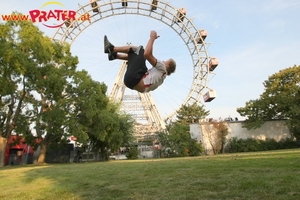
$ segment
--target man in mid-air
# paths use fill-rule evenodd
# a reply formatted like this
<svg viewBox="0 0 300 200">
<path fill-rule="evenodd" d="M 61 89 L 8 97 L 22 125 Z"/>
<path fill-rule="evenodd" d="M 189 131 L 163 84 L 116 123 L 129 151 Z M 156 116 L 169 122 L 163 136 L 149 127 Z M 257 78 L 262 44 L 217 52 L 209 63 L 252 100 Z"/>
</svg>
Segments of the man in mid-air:
<svg viewBox="0 0 300 200">
<path fill-rule="evenodd" d="M 159 37 L 156 31 L 151 31 L 149 39 L 145 49 L 141 46 L 137 47 L 129 46 L 115 46 L 111 43 L 109 41 L 106 35 L 104 37 L 104 52 L 108 54 L 108 59 L 111 61 L 115 59 L 128 60 L 127 70 L 124 76 L 124 84 L 129 88 L 137 91 L 142 93 L 152 91 L 154 90 L 162 84 L 167 75 L 174 73 L 176 68 L 176 62 L 172 59 L 165 61 L 161 61 L 157 59 L 153 56 L 153 45 L 155 40 Z M 148 70 L 146 63 L 146 59 L 153 67 Z"/>
</svg>

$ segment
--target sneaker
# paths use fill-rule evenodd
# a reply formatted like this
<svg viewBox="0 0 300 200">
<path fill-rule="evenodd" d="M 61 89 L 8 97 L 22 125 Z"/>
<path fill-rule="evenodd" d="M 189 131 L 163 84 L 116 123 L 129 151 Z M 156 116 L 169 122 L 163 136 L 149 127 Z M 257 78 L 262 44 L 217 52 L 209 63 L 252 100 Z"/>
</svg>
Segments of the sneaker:
<svg viewBox="0 0 300 200">
<path fill-rule="evenodd" d="M 111 44 L 108 39 L 106 35 L 104 37 L 104 51 L 105 53 L 109 53 L 113 52 L 114 47 L 115 46 Z"/>
<path fill-rule="evenodd" d="M 111 61 L 117 59 L 117 52 L 112 53 L 110 52 L 109 51 L 108 56 L 109 61 Z"/>
</svg>

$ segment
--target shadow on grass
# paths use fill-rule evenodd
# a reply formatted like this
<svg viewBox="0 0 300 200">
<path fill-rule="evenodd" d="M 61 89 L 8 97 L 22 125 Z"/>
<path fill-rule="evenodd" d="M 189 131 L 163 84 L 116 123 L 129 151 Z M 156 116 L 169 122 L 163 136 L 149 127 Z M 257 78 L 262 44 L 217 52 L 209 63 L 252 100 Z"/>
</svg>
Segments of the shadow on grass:
<svg viewBox="0 0 300 200">
<path fill-rule="evenodd" d="M 21 174 L 14 176 L 19 178 L 18 180 L 9 184 L 14 185 L 16 193 L 12 196 L 6 196 L 12 199 L 133 199 L 224 199 L 300 199 L 300 194 L 298 190 L 300 186 L 300 149 L 297 150 L 225 155 L 202 157 L 168 159 L 128 161 L 118 161 L 87 163 L 52 164 L 29 166 L 9 171 Z"/>
<path fill-rule="evenodd" d="M 35 166 L 25 172 L 25 176 L 23 180 L 23 185 L 29 185 L 34 186 L 39 195 L 43 195 L 37 199 L 53 199 L 57 198 L 62 199 L 146 199 L 198 199 L 198 190 L 191 189 L 190 185 L 197 185 L 199 181 L 198 178 L 194 180 L 189 177 L 193 175 L 193 166 L 189 170 L 187 164 L 189 160 L 197 160 L 196 158 L 190 159 L 182 159 L 154 160 L 139 160 L 135 162 L 129 161 L 115 161 L 107 162 L 68 164 L 59 164 L 39 166 Z"/>
<path fill-rule="evenodd" d="M 23 178 L 21 178 L 22 184 L 35 189 L 27 191 L 27 196 L 31 199 L 100 199 L 104 192 L 107 192 L 106 183 L 105 179 L 107 178 L 107 175 L 103 176 L 101 172 L 101 169 L 109 167 L 108 163 L 97 163 L 86 163 L 54 164 L 36 165 L 29 167 L 25 167 Z M 109 170 L 105 170 L 106 173 L 109 174 Z"/>
</svg>

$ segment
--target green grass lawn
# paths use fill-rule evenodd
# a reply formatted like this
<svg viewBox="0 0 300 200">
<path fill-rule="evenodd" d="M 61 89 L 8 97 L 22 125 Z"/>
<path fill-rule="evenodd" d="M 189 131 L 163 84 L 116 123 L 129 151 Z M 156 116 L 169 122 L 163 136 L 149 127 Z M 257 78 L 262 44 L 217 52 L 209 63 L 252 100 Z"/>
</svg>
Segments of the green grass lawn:
<svg viewBox="0 0 300 200">
<path fill-rule="evenodd" d="M 136 200 L 191 199 L 268 199 L 272 200 L 283 199 L 300 199 L 300 148 L 291 150 L 250 153 L 230 154 L 214 156 L 208 156 L 177 158 L 144 160 L 128 161 L 117 161 L 85 163 L 31 165 L 8 167 L 0 169 L 0 199 L 47 199 L 51 200 L 66 199 L 132 199 Z"/>
</svg>

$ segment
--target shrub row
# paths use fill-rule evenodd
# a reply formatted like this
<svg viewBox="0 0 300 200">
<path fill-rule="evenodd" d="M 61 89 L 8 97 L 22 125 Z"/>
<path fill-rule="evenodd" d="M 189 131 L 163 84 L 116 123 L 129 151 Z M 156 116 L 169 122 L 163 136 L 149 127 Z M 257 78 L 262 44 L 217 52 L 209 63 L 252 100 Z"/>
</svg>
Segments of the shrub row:
<svg viewBox="0 0 300 200">
<path fill-rule="evenodd" d="M 228 142 L 224 149 L 225 153 L 247 152 L 262 151 L 271 150 L 288 149 L 295 148 L 299 147 L 299 140 L 298 142 L 295 140 L 290 138 L 286 138 L 279 140 L 281 141 L 277 141 L 274 139 L 269 139 L 263 140 L 251 138 L 245 139 L 241 139 L 234 137 L 228 141 Z"/>
</svg>

